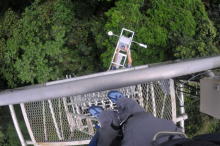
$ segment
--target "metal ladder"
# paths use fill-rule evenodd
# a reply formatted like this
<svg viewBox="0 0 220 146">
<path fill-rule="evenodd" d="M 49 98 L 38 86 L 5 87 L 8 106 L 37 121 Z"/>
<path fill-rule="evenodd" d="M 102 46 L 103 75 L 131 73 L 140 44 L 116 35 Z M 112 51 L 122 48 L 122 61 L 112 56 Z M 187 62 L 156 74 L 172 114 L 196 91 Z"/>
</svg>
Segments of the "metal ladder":
<svg viewBox="0 0 220 146">
<path fill-rule="evenodd" d="M 122 44 L 127 45 L 129 53 L 130 53 L 130 48 L 134 34 L 134 32 L 130 30 L 123 28 L 119 37 L 119 39 L 114 52 L 109 68 L 109 70 L 111 69 L 114 64 L 116 64 L 116 67 L 117 69 L 121 67 L 121 68 L 125 68 L 125 62 L 127 58 L 127 54 L 125 50 L 123 49 L 122 48 L 118 54 L 117 62 L 114 62 L 114 58 L 116 57 L 118 47 Z M 128 37 L 124 36 L 125 31 L 129 32 L 130 34 L 131 32 L 131 37 Z"/>
</svg>

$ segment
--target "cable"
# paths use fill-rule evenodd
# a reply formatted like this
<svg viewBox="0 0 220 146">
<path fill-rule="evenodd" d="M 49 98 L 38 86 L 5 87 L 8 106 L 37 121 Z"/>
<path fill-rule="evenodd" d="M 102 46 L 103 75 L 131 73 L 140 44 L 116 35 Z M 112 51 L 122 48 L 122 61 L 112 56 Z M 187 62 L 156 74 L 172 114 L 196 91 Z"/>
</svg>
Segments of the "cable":
<svg viewBox="0 0 220 146">
<path fill-rule="evenodd" d="M 188 83 L 189 81 L 200 75 L 205 74 L 209 72 L 211 72 L 211 70 L 208 70 L 208 71 L 198 74 L 195 76 L 194 76 L 188 80 L 186 80 L 188 81 L 182 84 L 184 88 L 184 84 Z M 175 92 L 180 102 L 181 106 L 183 106 L 185 105 L 181 102 L 183 102 L 180 98 L 177 92 L 177 89 L 180 88 L 179 86 L 177 87 Z"/>
<path fill-rule="evenodd" d="M 176 91 L 184 93 L 190 95 L 191 95 L 195 97 L 199 97 L 199 95 L 190 94 L 190 93 L 179 90 Z"/>
<path fill-rule="evenodd" d="M 203 73 L 198 74 L 195 76 L 189 79 L 186 83 L 193 79 L 194 78 L 198 76 L 206 73 L 211 72 L 211 70 L 209 70 Z M 184 82 L 184 84 L 185 84 L 185 83 Z"/>
<path fill-rule="evenodd" d="M 194 89 L 195 90 L 197 88 L 188 84 L 185 85 L 187 86 Z M 175 80 L 176 82 L 180 82 L 179 83 L 183 84 L 185 83 L 178 80 Z"/>
</svg>

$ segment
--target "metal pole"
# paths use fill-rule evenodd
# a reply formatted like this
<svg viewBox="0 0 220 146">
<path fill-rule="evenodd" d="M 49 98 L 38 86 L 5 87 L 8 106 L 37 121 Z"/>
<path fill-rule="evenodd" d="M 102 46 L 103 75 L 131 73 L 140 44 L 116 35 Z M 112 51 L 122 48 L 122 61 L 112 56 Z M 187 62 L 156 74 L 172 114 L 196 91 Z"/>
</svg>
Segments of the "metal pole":
<svg viewBox="0 0 220 146">
<path fill-rule="evenodd" d="M 176 122 L 176 102 L 175 93 L 175 89 L 174 80 L 172 79 L 169 80 L 170 86 L 170 94 L 171 98 L 172 110 L 172 119 L 175 124 L 176 124 L 177 120 Z"/>
<path fill-rule="evenodd" d="M 83 94 L 97 92 L 107 90 L 139 84 L 144 83 L 161 80 L 185 75 L 206 70 L 215 68 L 220 67 L 220 55 L 212 57 L 196 59 L 196 60 L 185 61 L 177 63 L 154 67 L 128 71 L 126 72 L 122 72 L 114 74 L 106 75 L 79 80 L 75 80 L 74 82 L 69 82 L 63 83 L 47 86 L 42 87 L 38 87 L 31 89 L 23 90 L 15 92 L 0 94 L 0 106 L 5 105 L 22 103 L 38 101 L 58 98 L 63 97 Z"/>
<path fill-rule="evenodd" d="M 150 66 L 146 65 L 140 65 L 142 66 L 138 66 L 130 68 L 125 68 L 118 70 L 112 70 L 105 72 L 97 73 L 84 76 L 77 77 L 73 78 L 69 78 L 61 80 L 52 81 L 45 83 L 33 85 L 26 86 L 12 89 L 8 89 L 3 91 L 0 91 L 0 94 L 4 94 L 12 92 L 16 92 L 17 91 L 29 89 L 33 88 L 46 86 L 51 85 L 62 83 L 63 83 L 79 80 L 90 78 L 102 76 L 113 74 L 115 74 L 129 71 L 141 69 L 147 68 Z M 157 63 L 155 64 L 151 64 L 151 68 L 152 67 L 156 66 L 161 65 L 161 64 Z M 167 64 L 172 63 L 170 62 L 165 62 L 166 65 Z M 162 65 L 163 63 L 164 64 L 163 62 Z"/>
<path fill-rule="evenodd" d="M 161 117 L 159 118 L 163 118 L 163 115 L 166 101 L 166 96 L 167 96 L 165 92 L 163 100 L 163 104 L 161 112 Z"/>
<path fill-rule="evenodd" d="M 144 102 L 143 93 L 142 89 L 143 91 L 142 86 L 140 83 L 138 86 L 137 84 L 138 91 L 138 95 L 139 99 L 138 97 L 140 105 L 143 107 L 144 107 Z"/>
<path fill-rule="evenodd" d="M 180 122 L 185 120 L 188 119 L 188 115 L 186 114 L 183 115 L 176 118 L 176 122 Z"/>
<path fill-rule="evenodd" d="M 146 85 L 147 87 L 146 91 L 147 89 L 146 100 L 146 105 L 145 103 L 146 107 L 146 113 L 148 111 L 148 107 L 149 101 L 148 103 L 149 97 L 149 84 L 147 83 Z"/>
<path fill-rule="evenodd" d="M 43 106 L 42 104 L 43 108 L 42 111 L 43 109 L 43 118 L 44 130 L 45 140 L 47 141 L 48 140 L 47 133 L 46 121 L 45 110 L 45 102 L 44 104 L 45 101 L 42 102 Z"/>
<path fill-rule="evenodd" d="M 27 145 L 34 145 L 34 143 L 32 141 L 26 140 Z"/>
<path fill-rule="evenodd" d="M 156 108 L 155 99 L 155 95 L 153 83 L 152 82 L 150 83 L 151 91 L 152 104 L 153 114 L 156 118 L 157 117 L 156 112 Z"/>
<path fill-rule="evenodd" d="M 14 109 L 13 105 L 9 105 L 10 111 L 13 121 L 14 125 L 18 135 L 20 141 L 22 146 L 27 146 L 26 141 L 25 141 L 22 133 L 17 119 Z"/>
<path fill-rule="evenodd" d="M 59 101 L 59 114 L 60 120 L 59 118 L 60 122 L 60 126 L 62 135 L 62 141 L 64 139 L 63 130 L 62 118 L 61 105 L 60 98 Z"/>
<path fill-rule="evenodd" d="M 53 107 L 51 100 L 48 100 L 49 106 L 49 107 L 53 121 L 56 131 L 57 135 L 60 141 L 61 140 L 62 140 L 59 129 L 55 115 Z"/>
<path fill-rule="evenodd" d="M 24 119 L 26 125 L 31 139 L 34 145 L 36 145 L 36 141 L 34 135 L 33 134 L 33 130 L 32 132 L 31 126 L 28 119 L 25 107 L 24 103 L 21 103 L 20 105 Z"/>
<path fill-rule="evenodd" d="M 180 100 L 180 112 L 181 116 L 184 115 L 185 115 L 184 101 L 184 97 L 183 93 L 184 89 L 182 88 L 184 88 L 183 84 L 179 84 L 180 90 L 179 94 L 180 98 L 179 96 Z M 184 121 L 184 120 L 183 118 L 180 122 L 180 127 L 182 128 L 182 132 L 185 132 Z"/>
<path fill-rule="evenodd" d="M 81 141 L 64 142 L 39 142 L 38 141 L 37 146 L 64 146 L 77 145 L 81 145 L 90 144 L 88 143 L 92 140 L 83 140 Z"/>
</svg>

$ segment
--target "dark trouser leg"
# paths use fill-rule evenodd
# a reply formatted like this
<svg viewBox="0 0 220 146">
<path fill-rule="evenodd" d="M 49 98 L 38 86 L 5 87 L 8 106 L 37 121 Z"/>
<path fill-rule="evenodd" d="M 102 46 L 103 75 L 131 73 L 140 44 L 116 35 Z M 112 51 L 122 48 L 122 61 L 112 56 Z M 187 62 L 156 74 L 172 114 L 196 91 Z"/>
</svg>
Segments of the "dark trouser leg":
<svg viewBox="0 0 220 146">
<path fill-rule="evenodd" d="M 129 116 L 139 112 L 145 112 L 145 109 L 144 109 L 132 99 L 128 98 L 120 98 L 116 103 L 118 108 L 119 114 L 121 121 L 126 120 Z"/>
<path fill-rule="evenodd" d="M 122 141 L 122 146 L 135 146 L 150 145 L 154 135 L 158 132 L 163 131 L 179 131 L 176 127 L 176 126 L 172 121 L 158 118 L 154 117 L 152 114 L 148 113 L 139 105 L 133 99 L 127 98 L 121 98 L 116 102 L 119 111 L 120 119 L 122 120 L 126 120 L 130 115 L 134 115 L 132 117 L 128 119 L 126 124 L 125 125 L 124 133 L 124 137 Z M 161 143 L 167 140 L 168 136 L 164 137 L 158 138 L 158 142 Z"/>
<path fill-rule="evenodd" d="M 99 116 L 99 119 L 98 119 L 101 125 L 101 128 L 99 129 L 99 133 L 97 145 L 100 146 L 106 146 L 110 145 L 113 139 L 117 136 L 118 132 L 118 130 L 116 130 L 112 129 L 111 124 L 112 122 L 115 126 L 119 126 L 120 122 L 118 116 L 115 112 L 111 111 L 110 111 L 104 110 L 106 111 L 102 111 Z"/>
</svg>

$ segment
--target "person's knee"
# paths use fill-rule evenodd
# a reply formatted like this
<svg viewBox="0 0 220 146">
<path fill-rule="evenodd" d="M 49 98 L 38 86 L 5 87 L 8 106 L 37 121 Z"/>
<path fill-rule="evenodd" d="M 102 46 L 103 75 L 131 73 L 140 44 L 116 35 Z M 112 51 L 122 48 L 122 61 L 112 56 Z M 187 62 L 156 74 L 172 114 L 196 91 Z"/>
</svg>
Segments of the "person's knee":
<svg viewBox="0 0 220 146">
<path fill-rule="evenodd" d="M 125 108 L 129 108 L 131 112 L 134 108 L 136 109 L 140 108 L 144 110 L 138 103 L 131 98 L 120 98 L 116 103 L 118 108 L 125 109 Z"/>
<path fill-rule="evenodd" d="M 115 113 L 117 112 L 105 110 L 101 112 L 99 116 L 99 119 L 98 119 L 102 127 L 106 126 L 110 126 L 113 121 L 114 126 L 115 124 L 117 127 L 120 123 L 120 121 L 118 117 L 118 114 Z"/>
<path fill-rule="evenodd" d="M 121 98 L 119 99 L 118 99 L 116 103 L 118 105 L 116 106 L 122 109 L 124 109 L 128 104 L 131 105 L 132 105 L 132 102 L 136 102 L 132 100 L 134 99 L 126 98 Z"/>
</svg>

